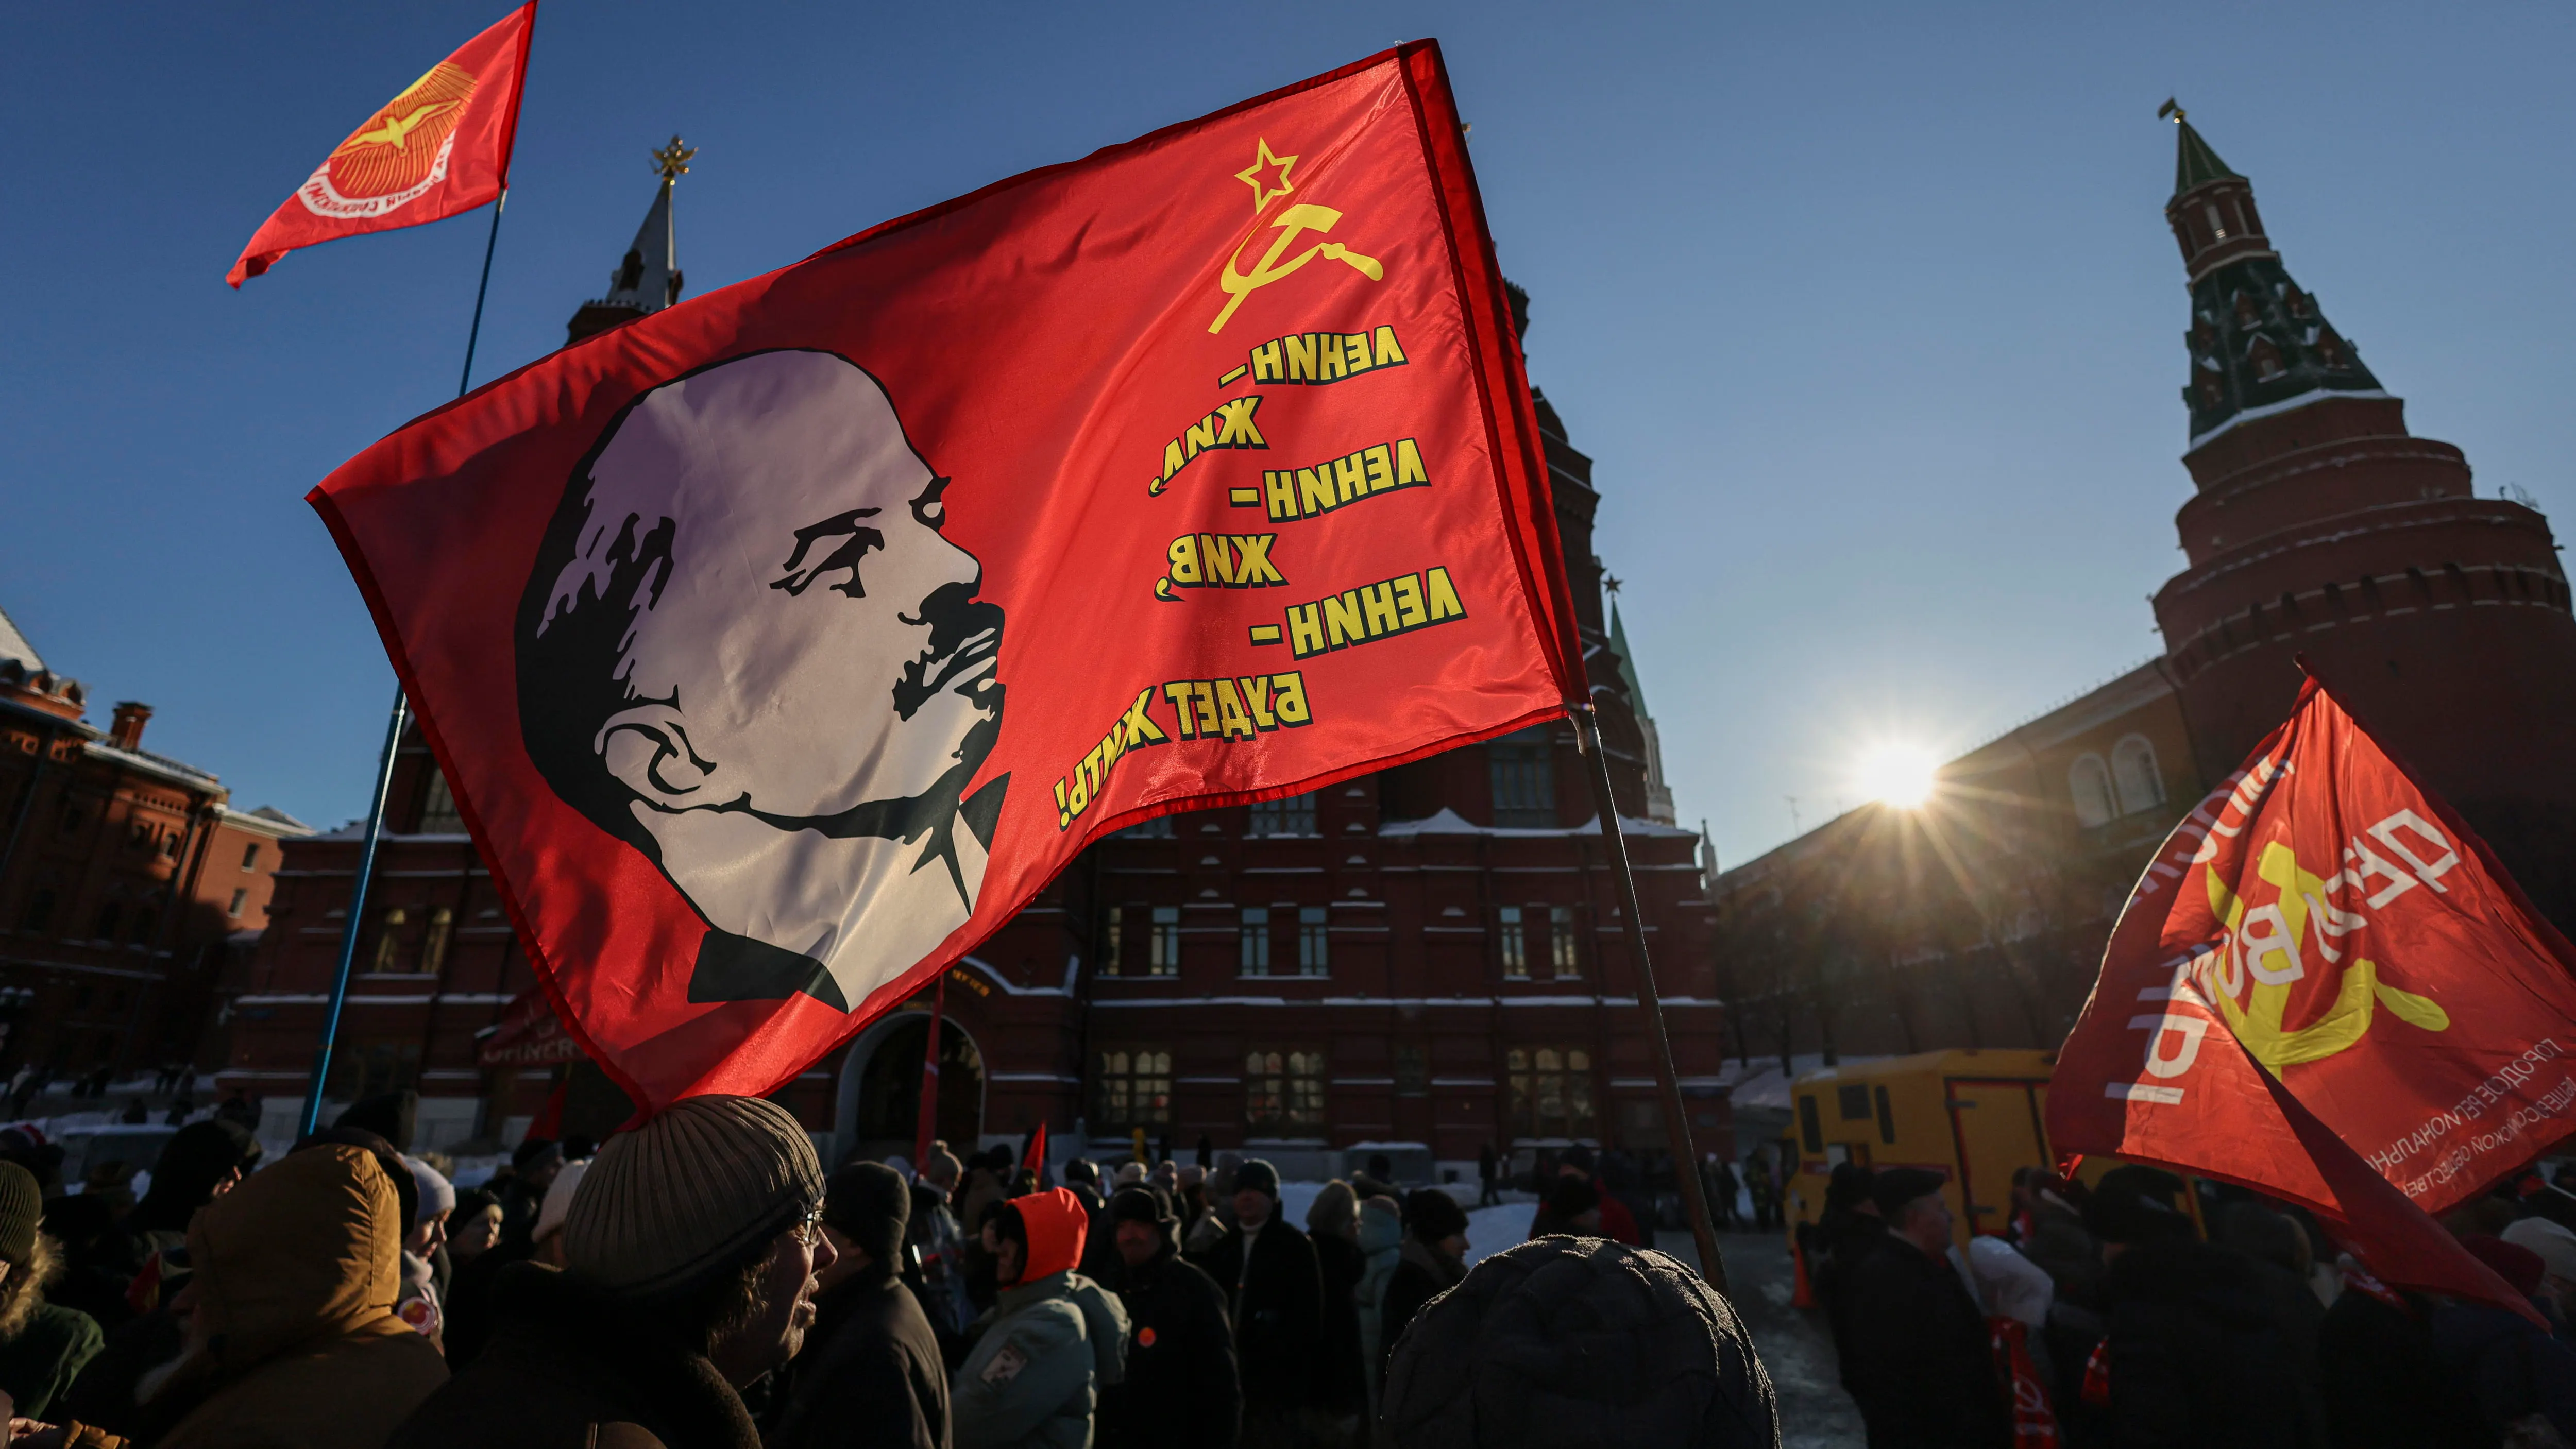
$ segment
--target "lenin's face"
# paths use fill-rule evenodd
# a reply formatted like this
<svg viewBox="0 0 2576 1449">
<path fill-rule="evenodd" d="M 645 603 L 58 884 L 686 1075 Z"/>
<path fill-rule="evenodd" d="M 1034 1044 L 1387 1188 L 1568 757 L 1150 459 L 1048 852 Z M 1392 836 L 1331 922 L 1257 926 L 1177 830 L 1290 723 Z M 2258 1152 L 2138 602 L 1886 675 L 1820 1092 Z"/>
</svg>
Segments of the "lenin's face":
<svg viewBox="0 0 2576 1449">
<path fill-rule="evenodd" d="M 913 450 L 882 387 L 853 363 L 825 352 L 775 351 L 740 357 L 654 388 L 631 405 L 571 486 L 531 581 L 519 671 L 523 728 L 556 790 L 606 828 L 649 850 L 662 870 L 724 939 L 702 951 L 691 999 L 745 999 L 804 989 L 847 1007 L 924 956 L 973 912 L 1000 782 L 979 815 L 960 800 L 999 730 L 1001 609 L 978 599 L 979 562 L 942 536 L 946 483 Z M 798 956 L 830 973 L 830 987 L 799 977 Z"/>
<path fill-rule="evenodd" d="M 659 388 L 633 410 L 592 467 L 593 527 L 611 530 L 627 515 L 673 519 L 669 569 L 649 607 L 639 614 L 624 662 L 636 706 L 608 720 L 596 744 L 611 773 L 652 783 L 641 795 L 650 808 L 743 807 L 779 823 L 835 816 L 865 804 L 922 795 L 958 763 L 962 739 L 992 709 L 985 690 L 999 645 L 999 611 L 972 601 L 979 563 L 940 534 L 945 486 L 910 448 L 883 392 L 860 370 L 826 354 L 777 351 L 740 360 Z"/>
</svg>

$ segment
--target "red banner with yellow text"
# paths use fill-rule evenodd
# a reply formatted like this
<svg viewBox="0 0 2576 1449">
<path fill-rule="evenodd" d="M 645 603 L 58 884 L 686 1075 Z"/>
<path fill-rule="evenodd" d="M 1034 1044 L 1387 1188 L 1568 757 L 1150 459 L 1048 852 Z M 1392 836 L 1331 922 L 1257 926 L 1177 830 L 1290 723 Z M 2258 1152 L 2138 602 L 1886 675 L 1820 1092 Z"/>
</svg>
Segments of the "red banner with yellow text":
<svg viewBox="0 0 2576 1449">
<path fill-rule="evenodd" d="M 698 1092 L 768 1093 L 995 931 L 1093 838 L 1157 814 L 1292 794 L 1537 722 L 1586 697 L 1532 407 L 1438 49 L 1425 42 L 868 231 L 806 260 L 575 344 L 401 430 L 314 489 L 550 996 L 584 1046 L 647 1107 Z"/>
</svg>

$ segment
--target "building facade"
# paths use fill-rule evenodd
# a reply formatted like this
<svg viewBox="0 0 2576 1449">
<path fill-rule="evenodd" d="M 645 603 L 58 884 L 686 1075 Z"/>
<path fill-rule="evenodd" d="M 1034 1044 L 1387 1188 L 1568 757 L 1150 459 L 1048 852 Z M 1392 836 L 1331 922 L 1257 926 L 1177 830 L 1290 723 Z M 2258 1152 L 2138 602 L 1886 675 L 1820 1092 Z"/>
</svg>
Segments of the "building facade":
<svg viewBox="0 0 2576 1449">
<path fill-rule="evenodd" d="M 118 702 L 106 731 L 86 722 L 86 688 L 49 667 L 5 614 L 0 614 L 0 970 L 0 1077 L 30 1066 L 47 1077 L 102 1080 L 186 1065 L 218 1066 L 224 1054 L 215 1020 L 215 986 L 228 961 L 264 928 L 281 847 L 311 831 L 275 809 L 236 810 L 215 774 L 141 748 L 150 706 Z"/>
<path fill-rule="evenodd" d="M 942 1132 L 954 1142 L 1016 1138 L 1044 1124 L 1059 1143 L 1151 1141 L 1273 1154 L 1287 1171 L 1340 1170 L 1350 1150 L 1399 1150 L 1468 1170 L 1481 1149 L 1586 1141 L 1660 1152 L 1666 1136 L 1620 906 L 1572 729 L 1552 724 L 1284 801 L 1166 817 L 1097 843 L 931 991 L 874 1022 L 781 1094 L 833 1154 L 911 1150 L 932 1013 L 940 1015 Z M 627 1115 L 623 1096 L 554 1037 L 532 1001 L 530 969 L 439 773 L 416 732 L 402 744 L 329 1099 L 417 1084 L 427 1144 L 509 1143 L 534 1130 L 603 1135 Z M 1590 465 L 1544 398 L 1540 418 L 1603 737 L 1696 1130 L 1723 1151 L 1729 1123 L 1718 1085 L 1721 1013 L 1711 986 L 1711 918 L 1695 833 L 1677 828 L 1634 670 L 1603 612 Z M 235 1049 L 223 1081 L 264 1098 L 272 1136 L 300 1109 L 361 843 L 354 826 L 295 843 L 265 937 L 230 986 Z M 671 162 L 608 298 L 585 305 L 569 326 L 574 338 L 669 305 L 679 285 L 670 257 Z"/>
<path fill-rule="evenodd" d="M 2165 213 L 2182 252 L 2189 297 L 2186 466 L 2196 490 L 2176 516 L 2187 566 L 2154 596 L 2166 652 L 1943 767 L 1935 796 L 1917 811 L 1865 805 L 1719 879 L 1721 972 L 1750 1052 L 1787 1059 L 1983 1046 L 2055 1047 L 2084 1003 L 2119 906 L 2159 840 L 2289 714 L 2307 667 L 2483 834 L 2546 914 L 2576 927 L 2576 618 L 2546 519 L 2522 502 L 2476 497 L 2461 449 L 2407 433 L 2402 408 L 2282 264 L 2243 177 L 2232 171 L 2178 111 L 2177 181 Z"/>
</svg>

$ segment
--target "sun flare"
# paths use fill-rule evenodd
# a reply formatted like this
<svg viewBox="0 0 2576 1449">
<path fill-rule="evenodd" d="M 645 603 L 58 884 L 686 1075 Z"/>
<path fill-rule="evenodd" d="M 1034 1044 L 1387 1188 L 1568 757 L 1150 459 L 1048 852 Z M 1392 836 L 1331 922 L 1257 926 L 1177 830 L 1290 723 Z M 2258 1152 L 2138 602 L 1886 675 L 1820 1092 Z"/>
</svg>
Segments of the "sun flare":
<svg viewBox="0 0 2576 1449">
<path fill-rule="evenodd" d="M 1938 762 L 1931 751 L 1915 745 L 1891 743 L 1874 746 L 1860 758 L 1856 775 L 1857 787 L 1869 798 L 1900 809 L 1917 809 L 1927 802 L 1936 787 Z"/>
</svg>

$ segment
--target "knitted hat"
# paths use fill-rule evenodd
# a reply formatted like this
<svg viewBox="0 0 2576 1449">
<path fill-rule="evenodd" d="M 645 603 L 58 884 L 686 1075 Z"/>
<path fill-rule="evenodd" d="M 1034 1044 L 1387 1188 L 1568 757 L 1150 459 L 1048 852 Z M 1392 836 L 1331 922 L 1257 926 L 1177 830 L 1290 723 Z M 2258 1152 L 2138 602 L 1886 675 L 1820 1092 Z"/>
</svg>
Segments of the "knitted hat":
<svg viewBox="0 0 2576 1449">
<path fill-rule="evenodd" d="M 601 1287 L 623 1294 L 649 1294 L 679 1288 L 781 1232 L 825 1196 L 823 1175 L 810 1138 L 788 1110 L 761 1098 L 709 1095 L 681 1099 L 634 1129 L 611 1137 L 594 1160 L 564 1222 L 564 1252 L 567 1269 Z"/>
<path fill-rule="evenodd" d="M 1107 1207 L 1112 1223 L 1132 1221 L 1167 1227 L 1175 1221 L 1169 1203 L 1158 1189 L 1142 1186 L 1122 1187 L 1113 1195 Z"/>
<path fill-rule="evenodd" d="M 962 1165 L 944 1141 L 934 1141 L 932 1149 L 921 1166 L 919 1176 L 935 1185 L 952 1186 L 958 1182 L 963 1170 Z"/>
<path fill-rule="evenodd" d="M 1115 1175 L 1115 1187 L 1124 1188 L 1142 1183 L 1146 1176 L 1146 1170 L 1142 1163 L 1131 1161 L 1120 1166 Z"/>
<path fill-rule="evenodd" d="M 1255 1158 L 1244 1161 L 1235 1168 L 1231 1192 L 1240 1192 L 1248 1190 L 1261 1192 L 1276 1200 L 1279 1196 L 1279 1180 L 1275 1168 L 1265 1160 Z"/>
<path fill-rule="evenodd" d="M 1941 1191 L 1946 1180 L 1942 1173 L 1923 1168 L 1892 1168 L 1876 1173 L 1871 1183 L 1871 1197 L 1891 1226 L 1907 1206 L 1921 1198 Z"/>
<path fill-rule="evenodd" d="M 1547 1237 L 1523 1243 L 1485 1260 L 1414 1319 L 1393 1350 L 1384 1386 L 1382 1419 L 1398 1449 L 1567 1449 L 1604 1444 L 1649 1444 L 1677 1449 L 1731 1449 L 1780 1443 L 1774 1389 L 1733 1308 L 1681 1263 L 1664 1255 L 1595 1238 Z"/>
<path fill-rule="evenodd" d="M 442 1213 L 452 1213 L 456 1205 L 456 1193 L 450 1181 L 419 1158 L 406 1155 L 401 1160 L 409 1169 L 417 1187 L 418 1199 L 412 1222 L 415 1226 Z"/>
<path fill-rule="evenodd" d="M 29 1263 L 43 1215 L 43 1196 L 35 1176 L 24 1167 L 14 1162 L 0 1161 L 0 1261 L 21 1267 Z"/>
<path fill-rule="evenodd" d="M 1436 1244 L 1451 1236 L 1465 1233 L 1470 1225 L 1467 1215 L 1452 1197 L 1436 1188 L 1420 1188 L 1408 1194 L 1404 1203 L 1403 1216 L 1407 1229 L 1414 1238 L 1427 1244 Z"/>
<path fill-rule="evenodd" d="M 828 1180 L 823 1222 L 850 1240 L 876 1263 L 898 1266 L 911 1210 L 911 1190 L 901 1175 L 890 1167 L 872 1162 L 858 1162 L 842 1168 Z"/>
</svg>

